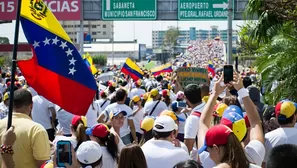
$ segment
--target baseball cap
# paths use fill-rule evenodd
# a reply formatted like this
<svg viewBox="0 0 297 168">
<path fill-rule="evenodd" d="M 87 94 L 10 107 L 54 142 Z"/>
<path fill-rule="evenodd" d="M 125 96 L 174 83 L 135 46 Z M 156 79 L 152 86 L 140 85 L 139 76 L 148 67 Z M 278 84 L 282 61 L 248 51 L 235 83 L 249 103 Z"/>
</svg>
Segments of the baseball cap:
<svg viewBox="0 0 297 168">
<path fill-rule="evenodd" d="M 275 108 L 275 110 L 276 118 L 279 120 L 284 120 L 290 118 L 294 113 L 295 115 L 296 109 L 296 103 L 289 101 L 282 101 L 278 103 L 277 104 Z"/>
<path fill-rule="evenodd" d="M 141 86 L 141 80 L 139 80 L 135 82 L 136 87 L 137 86 Z"/>
<path fill-rule="evenodd" d="M 109 128 L 104 124 L 100 123 L 98 124 L 97 124 L 86 130 L 86 134 L 90 136 L 94 136 L 100 138 L 104 138 L 108 136 L 110 132 Z"/>
<path fill-rule="evenodd" d="M 168 96 L 170 96 L 170 91 L 167 89 L 163 89 L 165 90 L 161 90 L 163 91 L 161 92 L 163 97 Z"/>
<path fill-rule="evenodd" d="M 141 100 L 141 98 L 137 95 L 132 98 L 132 99 L 134 103 L 135 103 Z"/>
<path fill-rule="evenodd" d="M 184 97 L 184 92 L 180 91 L 178 91 L 176 95 L 177 99 L 183 99 Z"/>
<path fill-rule="evenodd" d="M 9 99 L 9 92 L 6 92 L 3 97 L 3 101 L 7 101 L 5 100 Z"/>
<path fill-rule="evenodd" d="M 160 114 L 160 116 L 167 116 L 171 117 L 175 122 L 176 120 L 184 122 L 185 120 L 177 116 L 174 112 L 169 110 L 164 110 L 166 111 L 162 111 Z"/>
<path fill-rule="evenodd" d="M 227 144 L 229 135 L 233 132 L 230 128 L 225 125 L 220 124 L 212 127 L 208 130 L 205 136 L 205 140 L 204 144 L 198 151 L 199 154 L 203 153 L 202 152 L 207 150 L 207 147 L 212 147 L 214 145 L 225 145 Z"/>
<path fill-rule="evenodd" d="M 100 91 L 100 97 L 106 96 L 106 95 L 105 91 L 101 90 L 103 91 Z"/>
<path fill-rule="evenodd" d="M 172 118 L 168 116 L 160 116 L 155 120 L 153 130 L 159 132 L 169 132 L 175 130 L 179 129 L 178 128 L 178 127 Z"/>
<path fill-rule="evenodd" d="M 219 117 L 223 117 L 222 116 L 224 112 L 228 107 L 229 106 L 224 103 L 219 103 L 215 105 L 214 110 L 218 115 Z"/>
<path fill-rule="evenodd" d="M 71 124 L 74 126 L 78 126 L 80 121 L 82 121 L 82 122 L 85 128 L 86 126 L 87 128 L 87 118 L 84 116 L 80 116 L 77 115 L 73 116 Z"/>
<path fill-rule="evenodd" d="M 160 94 L 159 93 L 158 89 L 152 89 L 150 92 L 151 97 L 152 96 L 156 96 Z"/>
<path fill-rule="evenodd" d="M 222 118 L 220 123 L 229 127 L 234 133 L 240 142 L 241 141 L 242 141 L 246 134 L 247 130 L 246 124 L 245 123 L 245 119 L 237 113 L 235 112 L 232 112 L 225 114 Z"/>
<path fill-rule="evenodd" d="M 178 101 L 173 101 L 171 105 L 171 109 L 174 111 L 177 111 L 178 109 L 177 104 L 178 106 Z"/>
<path fill-rule="evenodd" d="M 141 121 L 140 126 L 141 129 L 147 132 L 153 129 L 154 124 L 155 120 L 153 117 L 149 116 L 146 117 Z"/>
<path fill-rule="evenodd" d="M 148 93 L 144 93 L 146 94 L 142 94 L 141 97 L 145 100 L 149 99 L 148 98 Z"/>
<path fill-rule="evenodd" d="M 228 113 L 231 112 L 235 112 L 239 114 L 239 115 L 243 117 L 243 113 L 240 107 L 239 107 L 235 105 L 229 105 L 231 106 L 227 107 L 223 114 L 223 116 Z"/>
<path fill-rule="evenodd" d="M 119 109 L 121 108 L 117 108 L 113 110 L 112 110 L 110 114 L 110 119 L 111 119 L 115 116 L 120 115 L 118 114 L 123 113 L 124 116 L 128 115 L 127 114 L 127 112 L 123 110 Z"/>
<path fill-rule="evenodd" d="M 81 143 L 76 152 L 76 155 L 79 162 L 84 164 L 86 165 L 90 165 L 98 161 L 102 156 L 102 151 L 100 146 L 97 142 L 93 141 L 86 141 L 82 143 Z"/>
</svg>

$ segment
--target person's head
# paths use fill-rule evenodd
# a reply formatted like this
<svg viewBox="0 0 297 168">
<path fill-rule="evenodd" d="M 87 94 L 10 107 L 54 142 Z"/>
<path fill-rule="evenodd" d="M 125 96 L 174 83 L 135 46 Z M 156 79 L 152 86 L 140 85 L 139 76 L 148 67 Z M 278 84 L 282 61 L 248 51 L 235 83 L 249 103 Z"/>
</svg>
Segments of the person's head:
<svg viewBox="0 0 297 168">
<path fill-rule="evenodd" d="M 100 91 L 100 98 L 102 99 L 106 99 L 107 97 L 107 93 L 106 95 L 105 91 Z"/>
<path fill-rule="evenodd" d="M 9 92 L 6 92 L 3 96 L 3 100 L 2 100 L 7 107 L 9 104 L 9 100 L 10 100 L 9 96 Z"/>
<path fill-rule="evenodd" d="M 268 106 L 266 110 L 264 111 L 263 116 L 264 133 L 267 133 L 272 131 L 280 127 L 280 126 L 276 118 L 275 111 L 275 107 L 271 106 Z"/>
<path fill-rule="evenodd" d="M 14 111 L 17 112 L 26 114 L 30 116 L 33 105 L 32 95 L 31 95 L 30 91 L 29 91 L 25 89 L 19 89 L 15 91 L 14 91 L 13 108 Z"/>
<path fill-rule="evenodd" d="M 110 114 L 110 116 L 109 116 L 111 121 L 112 127 L 116 128 L 120 128 L 122 127 L 124 123 L 125 117 L 127 114 L 127 112 L 118 108 L 117 109 L 113 109 Z"/>
<path fill-rule="evenodd" d="M 173 101 L 171 104 L 171 108 L 173 112 L 178 113 L 180 113 L 182 109 L 183 108 L 179 108 L 178 105 L 178 101 Z"/>
<path fill-rule="evenodd" d="M 89 135 L 91 140 L 94 141 L 98 142 L 101 146 L 106 146 L 109 153 L 115 161 L 118 161 L 118 147 L 115 141 L 115 137 L 114 134 L 110 133 L 110 131 L 107 125 L 100 123 L 99 123 L 86 130 L 86 134 Z"/>
<path fill-rule="evenodd" d="M 260 102 L 260 91 L 257 87 L 253 86 L 248 86 L 250 87 L 247 87 L 249 94 L 249 96 L 253 102 Z"/>
<path fill-rule="evenodd" d="M 121 88 L 117 90 L 116 93 L 115 98 L 117 102 L 125 102 L 126 98 L 127 98 L 127 94 L 126 90 L 125 90 Z"/>
<path fill-rule="evenodd" d="M 85 141 L 79 146 L 76 152 L 77 160 L 82 168 L 92 167 L 93 168 L 99 168 L 102 164 L 102 151 L 100 146 L 97 142 L 91 141 Z"/>
<path fill-rule="evenodd" d="M 109 81 L 108 84 L 108 89 L 109 93 L 113 93 L 116 89 L 117 86 L 115 82 L 111 81 Z"/>
<path fill-rule="evenodd" d="M 140 88 L 141 86 L 141 80 L 138 80 L 134 83 L 136 88 Z"/>
<path fill-rule="evenodd" d="M 141 106 L 142 104 L 141 97 L 137 95 L 135 96 L 130 100 L 130 104 L 129 105 L 132 110 L 133 108 L 133 106 Z"/>
<path fill-rule="evenodd" d="M 179 91 L 178 91 L 176 95 L 176 101 L 183 101 L 185 96 L 184 93 L 185 92 Z"/>
<path fill-rule="evenodd" d="M 155 139 L 166 140 L 171 142 L 175 137 L 176 135 L 176 130 L 178 130 L 178 127 L 174 120 L 171 117 L 167 116 L 158 116 L 154 123 L 153 131 L 153 135 Z"/>
<path fill-rule="evenodd" d="M 214 112 L 219 116 L 217 117 L 222 117 L 224 112 L 228 107 L 229 106 L 224 103 L 217 103 L 214 108 Z"/>
<path fill-rule="evenodd" d="M 204 151 L 208 151 L 210 155 L 210 157 L 216 164 L 225 163 L 229 164 L 230 167 L 235 168 L 248 168 L 249 166 L 249 162 L 241 145 L 238 139 L 231 129 L 228 127 L 224 125 L 220 124 L 221 125 L 216 125 L 209 129 L 207 132 L 205 136 L 205 145 L 198 150 L 199 154 L 200 154 Z"/>
<path fill-rule="evenodd" d="M 248 77 L 244 77 L 243 80 L 243 84 L 244 88 L 246 88 L 250 86 L 251 84 L 252 86 L 252 83 L 251 78 L 247 76 Z"/>
<path fill-rule="evenodd" d="M 190 84 L 185 87 L 184 92 L 187 104 L 191 107 L 193 108 L 196 105 L 202 102 L 201 91 L 199 86 L 195 84 Z"/>
<path fill-rule="evenodd" d="M 71 124 L 71 128 L 72 136 L 73 134 L 76 138 L 78 143 L 77 142 L 77 147 L 83 142 L 87 140 L 86 132 L 87 122 L 87 118 L 84 116 L 80 116 L 76 115 L 74 116 L 73 116 Z"/>
<path fill-rule="evenodd" d="M 231 105 L 235 105 L 241 108 L 241 106 L 236 96 L 232 95 L 228 95 L 230 96 L 225 96 L 222 101 L 222 103 L 224 103 L 229 106 Z"/>
<path fill-rule="evenodd" d="M 151 90 L 150 93 L 151 96 L 153 100 L 158 100 L 162 97 L 160 97 L 159 90 L 155 88 Z"/>
<path fill-rule="evenodd" d="M 246 138 L 247 134 L 247 128 L 245 123 L 245 119 L 237 113 L 235 112 L 231 112 L 227 113 L 224 113 L 220 123 L 221 124 L 228 126 L 233 132 L 236 136 L 240 142 L 244 140 Z"/>
<path fill-rule="evenodd" d="M 201 92 L 201 96 L 202 98 L 206 96 L 209 96 L 209 86 L 206 84 L 200 84 L 200 87 L 199 85 Z"/>
<path fill-rule="evenodd" d="M 266 164 L 266 168 L 281 168 L 279 167 L 288 168 L 295 167 L 297 164 L 297 146 L 292 144 L 284 144 L 273 147 L 272 149 L 269 153 L 268 155 L 268 159 Z"/>
<path fill-rule="evenodd" d="M 171 103 L 170 95 L 170 91 L 167 89 L 163 90 L 162 90 L 161 94 L 162 93 L 163 102 L 164 101 L 167 106 L 169 106 Z"/>
<path fill-rule="evenodd" d="M 144 154 L 142 150 L 139 146 L 135 144 L 131 144 L 123 148 L 120 154 L 120 160 L 119 158 L 118 168 L 147 168 L 147 165 L 146 160 Z"/>
<path fill-rule="evenodd" d="M 281 126 L 285 126 L 294 127 L 294 126 L 296 122 L 296 118 L 297 114 L 296 107 L 296 103 L 289 101 L 282 101 L 278 103 L 275 108 L 275 112 L 277 120 L 280 125 Z"/>
<path fill-rule="evenodd" d="M 203 168 L 200 164 L 193 160 L 188 160 L 186 161 L 180 162 L 173 167 L 174 168 Z"/>
<path fill-rule="evenodd" d="M 141 145 L 144 144 L 144 143 L 152 138 L 153 138 L 152 131 L 154 124 L 155 120 L 154 118 L 150 116 L 147 116 L 141 121 L 140 126 L 141 130 L 143 131 L 143 135 L 141 140 L 139 144 Z"/>
</svg>

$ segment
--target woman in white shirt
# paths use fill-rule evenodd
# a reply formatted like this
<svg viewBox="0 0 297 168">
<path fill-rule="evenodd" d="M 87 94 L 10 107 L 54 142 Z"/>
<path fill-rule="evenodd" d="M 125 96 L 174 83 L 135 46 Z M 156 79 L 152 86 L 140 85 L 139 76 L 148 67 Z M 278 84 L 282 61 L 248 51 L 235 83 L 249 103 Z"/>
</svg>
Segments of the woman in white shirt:
<svg viewBox="0 0 297 168">
<path fill-rule="evenodd" d="M 136 95 L 137 96 L 134 96 L 130 102 L 130 104 L 129 104 L 131 109 L 133 109 L 133 113 L 134 119 L 133 119 L 135 127 L 136 133 L 136 135 L 139 142 L 142 136 L 143 132 L 140 127 L 140 124 L 143 119 L 144 115 L 144 110 L 142 106 L 142 102 L 140 96 Z"/>
<path fill-rule="evenodd" d="M 102 168 L 117 168 L 117 164 L 119 157 L 119 152 L 118 147 L 116 143 L 116 138 L 114 134 L 110 132 L 109 128 L 104 124 L 100 123 L 101 124 L 97 124 L 86 130 L 87 135 L 89 135 L 91 140 L 97 142 L 100 146 L 102 151 L 103 159 L 102 164 Z"/>
</svg>

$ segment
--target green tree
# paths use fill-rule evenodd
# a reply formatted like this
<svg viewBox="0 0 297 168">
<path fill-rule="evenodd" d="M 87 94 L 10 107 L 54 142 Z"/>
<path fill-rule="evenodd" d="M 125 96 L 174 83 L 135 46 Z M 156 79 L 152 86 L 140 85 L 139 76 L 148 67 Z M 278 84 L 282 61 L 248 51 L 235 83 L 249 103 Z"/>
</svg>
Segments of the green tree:
<svg viewBox="0 0 297 168">
<path fill-rule="evenodd" d="M 104 55 L 97 55 L 92 57 L 93 59 L 93 63 L 101 66 L 105 66 L 107 63 L 107 57 Z"/>
<path fill-rule="evenodd" d="M 0 44 L 10 44 L 9 39 L 6 37 L 0 37 Z"/>
<path fill-rule="evenodd" d="M 172 47 L 176 45 L 177 44 L 178 36 L 180 35 L 179 31 L 177 27 L 169 27 L 169 28 L 165 33 L 165 35 L 164 42 L 166 46 L 170 46 Z"/>
</svg>

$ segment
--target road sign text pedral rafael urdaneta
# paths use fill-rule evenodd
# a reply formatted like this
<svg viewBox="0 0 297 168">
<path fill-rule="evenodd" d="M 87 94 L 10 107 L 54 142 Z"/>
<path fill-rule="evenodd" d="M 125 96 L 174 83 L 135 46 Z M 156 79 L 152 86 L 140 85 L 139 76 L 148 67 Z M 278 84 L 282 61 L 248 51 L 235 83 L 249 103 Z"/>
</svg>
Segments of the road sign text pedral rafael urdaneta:
<svg viewBox="0 0 297 168">
<path fill-rule="evenodd" d="M 227 20 L 228 16 L 228 0 L 178 0 L 178 19 L 181 20 Z M 233 2 L 234 4 L 234 0 L 232 0 Z"/>
<path fill-rule="evenodd" d="M 157 17 L 157 0 L 102 0 L 102 20 L 155 20 Z"/>
</svg>

